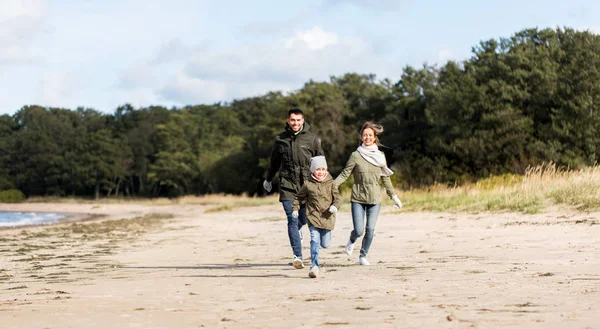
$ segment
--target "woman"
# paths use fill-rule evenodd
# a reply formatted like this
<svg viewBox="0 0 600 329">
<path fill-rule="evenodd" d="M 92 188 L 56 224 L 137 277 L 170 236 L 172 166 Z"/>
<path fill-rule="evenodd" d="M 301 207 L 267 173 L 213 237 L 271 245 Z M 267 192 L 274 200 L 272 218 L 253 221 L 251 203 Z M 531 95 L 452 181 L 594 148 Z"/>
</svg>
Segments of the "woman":
<svg viewBox="0 0 600 329">
<path fill-rule="evenodd" d="M 383 132 L 383 126 L 367 121 L 361 128 L 360 133 L 362 144 L 351 155 L 345 167 L 335 180 L 336 186 L 340 185 L 352 174 L 354 178 L 354 182 L 352 186 L 351 207 L 353 222 L 353 229 L 346 247 L 346 253 L 351 256 L 356 240 L 365 233 L 360 251 L 359 264 L 364 265 L 371 265 L 366 257 L 373 239 L 375 227 L 380 212 L 381 196 L 380 178 L 387 193 L 398 208 L 402 208 L 402 204 L 395 192 L 389 176 L 394 172 L 387 167 L 385 156 L 378 148 L 379 142 L 378 136 Z M 365 231 L 365 215 L 366 217 L 366 234 Z"/>
</svg>

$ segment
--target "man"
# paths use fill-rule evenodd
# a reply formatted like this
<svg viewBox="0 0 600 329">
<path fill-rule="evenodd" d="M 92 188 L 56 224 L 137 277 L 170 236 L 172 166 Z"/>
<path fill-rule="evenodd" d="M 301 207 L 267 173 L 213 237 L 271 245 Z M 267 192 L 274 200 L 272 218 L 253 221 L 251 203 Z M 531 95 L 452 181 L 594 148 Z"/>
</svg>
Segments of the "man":
<svg viewBox="0 0 600 329">
<path fill-rule="evenodd" d="M 288 111 L 287 123 L 284 131 L 276 136 L 266 178 L 262 185 L 268 193 L 272 188 L 272 179 L 279 170 L 280 190 L 280 195 L 279 199 L 282 204 L 287 217 L 288 235 L 294 255 L 293 266 L 298 269 L 304 268 L 302 257 L 301 228 L 306 222 L 306 206 L 302 204 L 297 218 L 292 216 L 292 204 L 299 189 L 310 176 L 310 159 L 315 156 L 324 155 L 318 136 L 310 131 L 310 126 L 305 122 L 302 110 L 295 108 Z"/>
</svg>

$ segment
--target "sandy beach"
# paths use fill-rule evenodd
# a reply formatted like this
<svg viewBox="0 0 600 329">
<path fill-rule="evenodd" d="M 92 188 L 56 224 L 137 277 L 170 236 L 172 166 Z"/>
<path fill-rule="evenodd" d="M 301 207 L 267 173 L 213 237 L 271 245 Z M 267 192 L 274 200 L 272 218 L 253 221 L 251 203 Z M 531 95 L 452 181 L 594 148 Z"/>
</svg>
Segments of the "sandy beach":
<svg viewBox="0 0 600 329">
<path fill-rule="evenodd" d="M 0 322 L 2 328 L 510 328 L 600 328 L 600 213 L 556 212 L 532 215 L 506 213 L 495 214 L 402 213 L 389 206 L 383 207 L 369 256 L 372 266 L 358 266 L 358 248 L 351 258 L 343 252 L 352 224 L 347 204 L 339 214 L 331 248 L 322 250 L 322 273 L 318 279 L 308 279 L 309 241 L 305 237 L 303 250 L 306 268 L 300 271 L 290 266 L 291 255 L 283 212 L 279 205 L 240 208 L 224 212 L 206 212 L 208 205 L 64 204 L 0 204 L 0 211 L 49 211 L 76 214 L 76 219 L 92 216 L 90 221 L 0 230 Z"/>
</svg>

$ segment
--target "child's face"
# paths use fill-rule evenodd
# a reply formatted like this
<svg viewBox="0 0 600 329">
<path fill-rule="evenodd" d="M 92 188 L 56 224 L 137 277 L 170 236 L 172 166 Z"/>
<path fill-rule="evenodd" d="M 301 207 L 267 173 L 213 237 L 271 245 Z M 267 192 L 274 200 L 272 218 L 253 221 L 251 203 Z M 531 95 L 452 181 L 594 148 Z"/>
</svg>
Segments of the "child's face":
<svg viewBox="0 0 600 329">
<path fill-rule="evenodd" d="M 319 180 L 321 180 L 325 178 L 327 174 L 327 170 L 324 168 L 317 168 L 313 173 L 314 176 Z"/>
</svg>

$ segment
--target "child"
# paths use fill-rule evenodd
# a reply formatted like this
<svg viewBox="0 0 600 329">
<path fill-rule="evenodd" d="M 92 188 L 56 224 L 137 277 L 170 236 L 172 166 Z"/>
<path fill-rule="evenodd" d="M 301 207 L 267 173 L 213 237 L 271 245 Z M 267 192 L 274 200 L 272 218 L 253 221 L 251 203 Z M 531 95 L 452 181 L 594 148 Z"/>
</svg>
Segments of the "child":
<svg viewBox="0 0 600 329">
<path fill-rule="evenodd" d="M 310 243 L 311 255 L 311 267 L 309 273 L 309 277 L 314 278 L 318 276 L 320 267 L 319 258 L 319 247 L 328 248 L 330 244 L 332 235 L 331 231 L 335 227 L 336 213 L 341 205 L 341 197 L 332 177 L 328 172 L 326 160 L 324 156 L 311 157 L 310 165 L 311 177 L 305 183 L 297 194 L 292 206 L 293 211 L 292 216 L 297 217 L 301 202 L 306 202 L 306 211 L 311 239 Z"/>
</svg>

